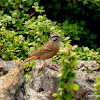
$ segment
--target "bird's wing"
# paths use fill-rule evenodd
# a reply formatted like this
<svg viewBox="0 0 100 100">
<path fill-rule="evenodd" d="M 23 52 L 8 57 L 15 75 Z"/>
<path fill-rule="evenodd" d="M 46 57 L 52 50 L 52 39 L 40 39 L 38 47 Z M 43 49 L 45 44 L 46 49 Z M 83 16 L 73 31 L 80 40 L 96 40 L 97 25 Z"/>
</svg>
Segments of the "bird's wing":
<svg viewBox="0 0 100 100">
<path fill-rule="evenodd" d="M 53 51 L 54 47 L 52 43 L 48 42 L 46 44 L 35 52 L 34 51 L 34 55 L 33 53 L 29 58 L 33 56 L 37 56 L 42 55 L 49 52 Z"/>
</svg>

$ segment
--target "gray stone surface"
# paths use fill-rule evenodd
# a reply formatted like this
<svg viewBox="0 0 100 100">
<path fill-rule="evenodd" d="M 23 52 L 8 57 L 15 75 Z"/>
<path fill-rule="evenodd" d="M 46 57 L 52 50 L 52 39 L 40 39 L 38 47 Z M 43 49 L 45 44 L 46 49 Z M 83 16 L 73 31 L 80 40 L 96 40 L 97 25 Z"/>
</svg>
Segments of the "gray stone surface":
<svg viewBox="0 0 100 100">
<path fill-rule="evenodd" d="M 29 87 L 30 86 L 26 84 L 24 85 L 25 87 L 25 91 L 24 100 L 49 100 L 48 95 L 46 94 L 37 92 Z M 18 100 L 20 100 L 19 98 Z"/>
<path fill-rule="evenodd" d="M 0 59 L 0 100 L 54 100 L 54 99 L 51 95 L 53 94 L 51 93 L 56 93 L 59 84 L 57 76 L 60 66 L 48 60 L 46 60 L 46 62 L 48 65 L 49 66 L 45 66 L 43 62 L 39 60 L 38 60 L 33 68 L 29 85 L 25 83 L 25 78 L 23 74 L 23 66 L 19 63 L 15 61 L 4 61 Z M 95 78 L 98 76 L 100 76 L 100 71 L 98 70 L 91 70 L 99 65 L 94 61 L 78 61 L 78 67 L 75 68 L 76 74 L 76 80 L 74 83 L 78 84 L 80 86 L 80 90 L 76 91 L 75 92 L 75 100 L 94 100 L 96 99 L 92 97 L 90 98 L 87 96 L 90 95 L 94 92 L 94 90 L 93 86 L 95 82 Z M 91 67 L 91 69 L 87 68 L 90 67 Z"/>
<path fill-rule="evenodd" d="M 56 76 L 58 72 L 54 70 L 58 68 L 55 68 L 55 69 L 49 66 L 49 69 L 48 67 L 43 67 L 44 66 L 44 64 L 40 62 L 42 61 L 37 61 L 36 65 L 34 66 L 33 71 L 34 74 L 30 75 L 34 77 L 31 78 L 32 81 L 35 77 L 34 83 L 36 84 L 32 87 L 31 81 L 30 84 L 31 84 L 30 86 L 25 83 L 25 77 L 24 77 L 22 68 L 23 66 L 19 63 L 15 61 L 6 61 L 0 60 L 0 100 L 53 100 L 53 96 L 52 98 L 51 93 L 56 92 L 57 92 L 58 82 L 58 78 L 57 80 Z M 51 63 L 52 63 L 54 67 L 56 65 L 53 62 L 49 62 L 51 66 Z M 43 82 L 42 87 L 40 83 L 41 78 L 42 78 L 42 81 L 41 82 Z M 39 65 L 42 65 L 43 68 L 40 68 Z M 42 89 L 43 87 L 43 91 L 41 91 Z M 38 77 L 42 77 L 40 78 Z M 30 87 L 31 85 L 31 89 Z M 33 88 L 34 87 L 36 88 Z"/>
<path fill-rule="evenodd" d="M 95 83 L 95 77 L 96 79 L 99 75 L 100 77 L 100 71 L 98 70 L 99 71 L 93 70 L 99 65 L 95 62 L 97 61 L 78 61 L 77 64 L 75 71 L 76 71 L 76 82 L 74 83 L 77 83 L 80 87 L 79 91 L 76 91 L 75 94 L 76 99 L 80 98 L 78 99 L 81 100 L 96 100 L 96 98 L 94 97 L 88 97 L 88 95 L 92 95 L 94 92 L 94 86 L 93 86 Z"/>
<path fill-rule="evenodd" d="M 1 72 L 0 77 L 0 99 L 3 100 L 15 100 L 16 96 L 16 92 L 17 94 L 20 89 L 22 85 L 25 81 L 24 75 L 20 72 L 19 68 L 19 64 L 14 61 L 8 62 L 10 61 L 6 61 L 0 60 L 0 74 Z"/>
<path fill-rule="evenodd" d="M 57 75 L 58 73 L 57 69 L 58 71 L 60 67 L 61 66 L 59 66 L 56 64 L 55 64 L 52 62 L 48 60 L 46 60 L 46 62 L 48 65 L 48 67 L 46 67 L 42 61 L 38 60 L 33 68 L 33 69 L 30 82 L 30 87 L 36 91 L 41 93 L 45 93 L 48 94 L 50 100 L 50 98 L 53 100 L 53 97 L 51 95 L 52 93 L 56 93 L 57 92 L 58 84 L 59 86 L 58 81 Z"/>
</svg>

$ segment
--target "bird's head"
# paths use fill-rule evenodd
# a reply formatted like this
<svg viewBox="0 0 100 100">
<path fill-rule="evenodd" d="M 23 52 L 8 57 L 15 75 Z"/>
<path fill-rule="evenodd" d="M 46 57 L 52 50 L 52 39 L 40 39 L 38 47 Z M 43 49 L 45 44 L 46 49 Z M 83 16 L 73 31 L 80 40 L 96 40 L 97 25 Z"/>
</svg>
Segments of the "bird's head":
<svg viewBox="0 0 100 100">
<path fill-rule="evenodd" d="M 60 47 L 60 37 L 61 37 L 59 33 L 54 33 L 52 34 L 51 35 L 50 40 L 53 44 L 54 43 Z"/>
<path fill-rule="evenodd" d="M 60 37 L 61 37 L 59 33 L 55 33 L 51 34 L 51 36 L 50 40 L 53 42 L 59 42 L 60 41 Z"/>
</svg>

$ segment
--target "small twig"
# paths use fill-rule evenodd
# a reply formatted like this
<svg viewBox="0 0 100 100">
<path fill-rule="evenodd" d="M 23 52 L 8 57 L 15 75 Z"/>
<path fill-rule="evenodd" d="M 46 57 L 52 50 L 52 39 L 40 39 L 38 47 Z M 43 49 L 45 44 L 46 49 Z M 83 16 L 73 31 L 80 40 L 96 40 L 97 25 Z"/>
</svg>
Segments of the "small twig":
<svg viewBox="0 0 100 100">
<path fill-rule="evenodd" d="M 35 10 L 30 16 L 29 14 L 29 18 L 33 16 L 35 12 Z"/>
</svg>

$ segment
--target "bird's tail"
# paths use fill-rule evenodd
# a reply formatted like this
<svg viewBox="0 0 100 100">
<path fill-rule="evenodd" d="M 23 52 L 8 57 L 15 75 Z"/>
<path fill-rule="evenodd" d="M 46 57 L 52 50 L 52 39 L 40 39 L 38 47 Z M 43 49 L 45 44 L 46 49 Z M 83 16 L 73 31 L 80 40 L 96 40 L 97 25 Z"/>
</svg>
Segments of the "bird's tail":
<svg viewBox="0 0 100 100">
<path fill-rule="evenodd" d="M 33 59 L 37 59 L 37 56 L 33 56 L 29 58 L 25 61 L 23 62 L 21 63 L 24 64 L 28 62 Z"/>
</svg>

